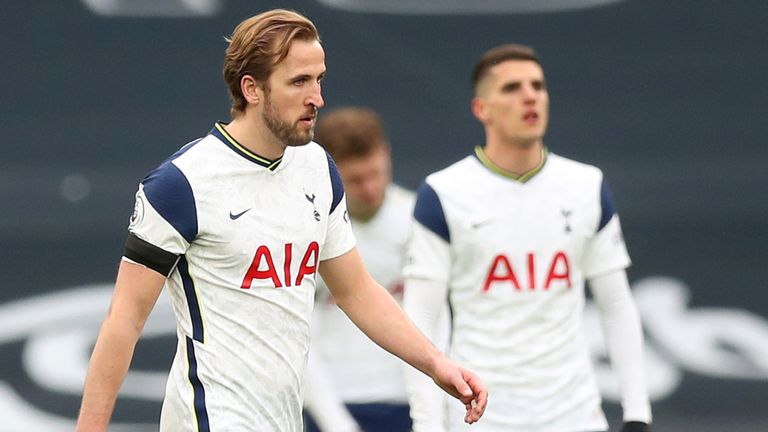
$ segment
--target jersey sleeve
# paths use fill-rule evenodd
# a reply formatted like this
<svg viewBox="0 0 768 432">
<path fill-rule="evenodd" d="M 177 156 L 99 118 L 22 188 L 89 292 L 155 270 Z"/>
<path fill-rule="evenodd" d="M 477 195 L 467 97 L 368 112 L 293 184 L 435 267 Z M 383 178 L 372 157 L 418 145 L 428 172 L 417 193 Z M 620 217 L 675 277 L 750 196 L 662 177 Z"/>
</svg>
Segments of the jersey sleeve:
<svg viewBox="0 0 768 432">
<path fill-rule="evenodd" d="M 414 208 L 412 232 L 406 251 L 406 263 L 403 273 L 406 280 L 403 307 L 416 326 L 437 346 L 442 350 L 446 349 L 449 323 L 447 311 L 442 313 L 442 322 L 440 309 L 447 309 L 446 302 L 450 272 L 450 232 L 441 201 L 435 190 L 425 181 L 418 190 Z M 444 430 L 443 423 L 445 413 L 443 395 L 429 378 L 412 368 L 405 368 L 405 378 L 414 432 L 440 432 Z"/>
<path fill-rule="evenodd" d="M 320 261 L 325 260 L 340 256 L 349 251 L 355 246 L 355 238 L 352 230 L 349 216 L 347 210 L 342 181 L 334 161 L 326 152 L 328 161 L 329 173 L 332 192 L 332 201 L 329 213 L 329 220 L 327 229 L 325 242 L 320 254 Z"/>
<path fill-rule="evenodd" d="M 589 242 L 584 259 L 584 276 L 589 279 L 598 276 L 617 270 L 627 268 L 631 263 L 624 240 L 618 214 L 615 211 L 612 198 L 606 183 L 603 179 L 600 190 L 600 201 L 601 213 L 596 233 Z"/>
<path fill-rule="evenodd" d="M 414 279 L 426 279 L 446 284 L 450 275 L 450 235 L 443 207 L 437 194 L 429 184 L 425 183 L 418 189 L 414 212 L 414 223 L 412 229 L 412 234 L 406 252 L 406 264 L 404 270 L 404 277 Z"/>
<path fill-rule="evenodd" d="M 168 161 L 149 174 L 139 186 L 135 199 L 135 206 L 129 227 L 129 238 L 126 244 L 126 257 L 166 275 L 171 271 L 176 260 L 171 258 L 184 254 L 197 235 L 198 223 L 194 193 L 186 177 L 172 162 Z"/>
</svg>

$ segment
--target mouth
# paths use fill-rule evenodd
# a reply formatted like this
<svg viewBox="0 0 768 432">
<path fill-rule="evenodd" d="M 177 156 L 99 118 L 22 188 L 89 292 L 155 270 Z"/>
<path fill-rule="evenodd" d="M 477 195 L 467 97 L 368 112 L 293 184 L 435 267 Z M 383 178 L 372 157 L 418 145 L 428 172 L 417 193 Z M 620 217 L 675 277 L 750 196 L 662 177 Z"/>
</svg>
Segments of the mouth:
<svg viewBox="0 0 768 432">
<path fill-rule="evenodd" d="M 522 118 L 523 122 L 527 123 L 528 124 L 534 124 L 538 123 L 539 118 L 539 114 L 537 112 L 533 111 L 527 111 Z"/>
<path fill-rule="evenodd" d="M 299 122 L 300 124 L 312 126 L 314 123 L 316 118 L 316 114 L 315 113 L 311 113 L 303 116 L 299 118 Z"/>
</svg>

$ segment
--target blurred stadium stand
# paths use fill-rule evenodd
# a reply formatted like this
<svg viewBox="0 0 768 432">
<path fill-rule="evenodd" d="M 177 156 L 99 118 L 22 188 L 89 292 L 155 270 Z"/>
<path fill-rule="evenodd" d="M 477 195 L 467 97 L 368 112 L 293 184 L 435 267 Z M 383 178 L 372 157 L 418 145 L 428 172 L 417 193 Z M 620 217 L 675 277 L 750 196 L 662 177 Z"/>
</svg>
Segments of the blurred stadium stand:
<svg viewBox="0 0 768 432">
<path fill-rule="evenodd" d="M 415 188 L 425 175 L 461 157 L 482 141 L 482 129 L 471 116 L 469 74 L 476 58 L 489 47 L 511 41 L 533 45 L 542 57 L 551 92 L 551 127 L 545 141 L 553 152 L 603 166 L 619 210 L 634 263 L 630 273 L 646 326 L 656 431 L 768 431 L 768 224 L 768 129 L 763 106 L 768 97 L 765 75 L 768 65 L 768 3 L 763 1 L 663 0 L 456 1 L 284 0 L 279 5 L 305 12 L 319 27 L 327 53 L 328 77 L 324 84 L 326 106 L 369 105 L 382 113 L 393 145 L 396 181 Z M 0 124 L 6 136 L 0 150 L 0 378 L 0 432 L 71 431 L 88 354 L 106 306 L 133 205 L 133 192 L 142 176 L 184 143 L 208 132 L 215 120 L 228 120 L 228 101 L 220 73 L 226 36 L 240 20 L 276 4 L 268 2 L 237 0 L 4 0 L 0 6 Z M 161 303 L 142 342 L 114 417 L 118 431 L 156 430 L 165 374 L 174 350 L 174 328 L 166 304 Z M 617 425 L 616 389 L 607 372 L 592 309 L 587 321 L 611 420 Z"/>
</svg>

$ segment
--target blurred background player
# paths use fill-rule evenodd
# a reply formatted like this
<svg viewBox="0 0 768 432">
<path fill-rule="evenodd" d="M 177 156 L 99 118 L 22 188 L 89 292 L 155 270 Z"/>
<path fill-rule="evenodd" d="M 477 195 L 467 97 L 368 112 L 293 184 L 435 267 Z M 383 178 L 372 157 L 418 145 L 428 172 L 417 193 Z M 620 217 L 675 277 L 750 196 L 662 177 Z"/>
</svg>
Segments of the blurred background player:
<svg viewBox="0 0 768 432">
<path fill-rule="evenodd" d="M 642 367 L 643 349 L 642 328 L 624 269 L 630 265 L 619 222 L 600 169 L 549 153 L 542 140 L 548 126 L 549 98 L 545 77 L 538 57 L 532 49 L 517 45 L 504 45 L 486 52 L 474 68 L 472 112 L 485 128 L 486 143 L 469 156 L 427 177 L 417 194 L 413 240 L 409 247 L 404 308 L 428 336 L 434 332 L 439 303 L 448 297 L 452 313 L 451 355 L 477 372 L 487 384 L 493 397 L 484 420 L 472 431 L 561 432 L 604 431 L 608 429 L 581 325 L 587 279 L 601 316 L 609 354 L 621 388 L 624 424 L 623 431 L 647 431 L 651 413 Z M 447 416 L 440 412 L 442 405 L 428 402 L 425 380 L 407 372 L 415 432 L 468 431 L 460 423 L 461 415 L 448 406 Z"/>
<path fill-rule="evenodd" d="M 357 431 L 408 432 L 411 427 L 401 363 L 367 338 L 340 310 L 322 282 L 318 287 L 313 320 L 313 333 L 306 386 L 305 405 L 311 416 L 306 423 L 308 431 L 339 432 Z M 380 118 L 373 110 L 355 107 L 345 107 L 322 115 L 318 123 L 315 140 L 329 152 L 336 162 L 345 190 L 349 215 L 359 251 L 371 274 L 398 302 L 402 300 L 402 271 L 415 194 L 392 183 L 390 149 Z"/>
</svg>

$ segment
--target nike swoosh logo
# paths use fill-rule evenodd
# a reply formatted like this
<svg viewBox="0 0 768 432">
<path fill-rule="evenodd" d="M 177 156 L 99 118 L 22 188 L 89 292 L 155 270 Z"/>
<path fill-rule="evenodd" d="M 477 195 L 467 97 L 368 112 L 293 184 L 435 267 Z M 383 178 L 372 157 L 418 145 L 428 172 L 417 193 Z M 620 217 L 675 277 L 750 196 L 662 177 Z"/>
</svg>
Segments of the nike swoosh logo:
<svg viewBox="0 0 768 432">
<path fill-rule="evenodd" d="M 237 214 L 233 214 L 230 210 L 229 216 L 231 220 L 235 220 L 237 219 L 250 210 L 252 208 L 249 208 Z"/>
</svg>

